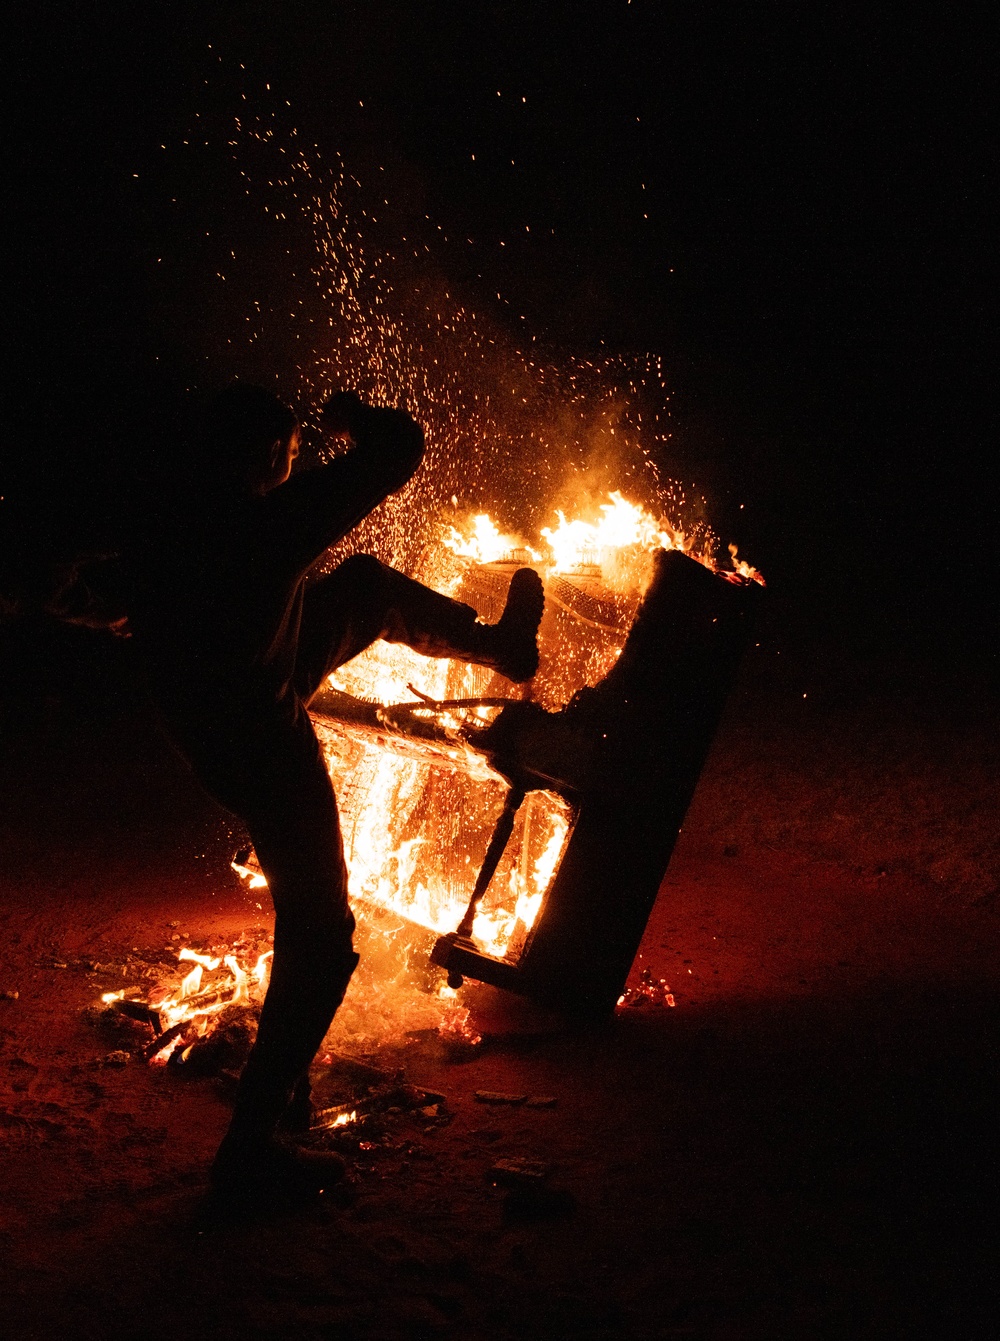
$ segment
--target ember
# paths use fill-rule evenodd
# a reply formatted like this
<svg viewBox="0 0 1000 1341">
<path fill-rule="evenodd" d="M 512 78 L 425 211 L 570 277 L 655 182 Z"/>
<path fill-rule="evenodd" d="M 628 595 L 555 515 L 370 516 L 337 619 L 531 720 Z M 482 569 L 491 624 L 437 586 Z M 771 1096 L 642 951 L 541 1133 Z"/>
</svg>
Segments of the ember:
<svg viewBox="0 0 1000 1341">
<path fill-rule="evenodd" d="M 677 1004 L 665 979 L 654 980 L 652 973 L 648 968 L 643 968 L 638 983 L 628 986 L 618 1000 L 617 1006 L 631 1008 L 648 1006 L 673 1007 Z"/>
</svg>

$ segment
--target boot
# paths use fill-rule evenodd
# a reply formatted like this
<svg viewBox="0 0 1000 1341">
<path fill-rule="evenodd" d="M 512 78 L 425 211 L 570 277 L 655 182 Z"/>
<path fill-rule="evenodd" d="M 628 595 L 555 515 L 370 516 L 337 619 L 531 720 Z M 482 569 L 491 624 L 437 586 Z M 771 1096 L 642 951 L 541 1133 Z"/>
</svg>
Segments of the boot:
<svg viewBox="0 0 1000 1341">
<path fill-rule="evenodd" d="M 530 567 L 517 570 L 511 580 L 503 612 L 496 625 L 481 624 L 473 607 L 451 599 L 366 556 L 356 556 L 340 566 L 356 565 L 360 574 L 369 578 L 369 588 L 379 590 L 383 618 L 379 636 L 391 642 L 402 643 L 427 656 L 452 658 L 494 669 L 517 684 L 532 679 L 538 668 L 537 633 L 544 606 L 543 583 Z"/>
<path fill-rule="evenodd" d="M 325 1190 L 343 1182 L 346 1176 L 346 1163 L 337 1152 L 303 1149 L 283 1143 L 274 1137 L 246 1138 L 230 1131 L 224 1139 L 214 1159 L 210 1174 L 210 1189 L 218 1200 L 234 1207 L 280 1202 L 296 1203 L 309 1201 Z"/>
<path fill-rule="evenodd" d="M 278 1124 L 278 1131 L 285 1134 L 306 1134 L 310 1129 L 314 1113 L 311 1097 L 311 1084 L 307 1074 L 297 1082 L 290 1101 Z"/>
<path fill-rule="evenodd" d="M 483 645 L 482 664 L 490 666 L 515 683 L 522 683 L 532 679 L 537 672 L 539 663 L 537 635 L 544 607 L 544 592 L 542 580 L 532 568 L 521 568 L 512 576 L 504 609 L 498 622 L 491 626 L 479 626 Z"/>
</svg>

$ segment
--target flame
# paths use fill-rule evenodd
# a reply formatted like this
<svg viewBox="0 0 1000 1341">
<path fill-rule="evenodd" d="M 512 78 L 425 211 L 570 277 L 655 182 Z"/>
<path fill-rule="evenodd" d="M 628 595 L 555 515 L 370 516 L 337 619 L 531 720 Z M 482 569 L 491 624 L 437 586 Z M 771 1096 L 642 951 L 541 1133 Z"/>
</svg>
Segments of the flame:
<svg viewBox="0 0 1000 1341">
<path fill-rule="evenodd" d="M 678 550 L 724 576 L 764 583 L 760 571 L 737 557 L 736 545 L 728 545 L 733 567 L 725 570 L 716 559 L 709 534 L 697 530 L 690 532 L 624 498 L 619 491 L 611 491 L 589 516 L 568 517 L 560 508 L 556 510 L 554 526 L 541 527 L 538 550 L 517 536 L 506 534 L 488 514 L 474 514 L 464 533 L 451 524 L 441 541 L 450 552 L 479 564 L 493 563 L 517 554 L 555 574 L 564 574 L 588 568 L 599 568 L 602 579 L 615 591 L 635 586 L 644 587 L 649 576 L 642 566 L 629 565 L 628 559 L 640 553 L 650 555 L 658 549 Z"/>
<path fill-rule="evenodd" d="M 523 880 L 517 871 L 512 871 L 511 889 L 515 897 L 514 918 L 527 930 L 533 926 L 538 914 L 543 897 L 550 884 L 565 845 L 569 826 L 564 817 L 560 817 L 553 825 L 549 839 L 534 865 L 530 883 Z"/>
<path fill-rule="evenodd" d="M 269 961 L 273 956 L 273 950 L 260 954 L 252 971 L 254 981 L 258 987 L 265 987 L 268 979 L 269 971 Z"/>
<path fill-rule="evenodd" d="M 764 578 L 758 570 L 745 561 L 739 559 L 736 544 L 729 544 L 728 549 L 731 559 L 734 572 L 739 576 L 747 580 L 755 581 L 761 585 L 765 585 Z"/>
<path fill-rule="evenodd" d="M 599 566 L 603 573 L 614 571 L 619 551 L 635 547 L 647 552 L 660 548 L 690 551 L 694 542 L 664 520 L 659 522 L 639 505 L 631 503 L 615 491 L 608 494 L 609 502 L 599 505 L 600 518 L 594 522 L 578 518 L 570 520 L 560 509 L 556 514 L 558 524 L 555 528 L 543 527 L 541 533 L 550 549 L 552 572 L 568 572 L 583 566 Z"/>
<path fill-rule="evenodd" d="M 253 889 L 266 888 L 267 883 L 265 878 L 262 873 L 251 868 L 244 866 L 234 860 L 231 864 L 233 870 L 248 882 L 248 888 Z"/>
<path fill-rule="evenodd" d="M 273 950 L 259 954 L 252 968 L 243 967 L 234 949 L 220 956 L 206 955 L 184 946 L 177 954 L 178 964 L 193 963 L 194 967 L 183 976 L 175 988 L 162 987 L 149 993 L 148 1004 L 158 1013 L 165 1032 L 185 1023 L 190 1027 L 181 1031 L 167 1046 L 152 1056 L 154 1064 L 164 1064 L 175 1050 L 180 1050 L 184 1056 L 196 1040 L 210 1032 L 216 1017 L 229 1007 L 235 1005 L 260 1005 L 265 993 L 269 976 L 269 963 Z M 121 999 L 122 994 L 104 994 L 103 1001 Z"/>
<path fill-rule="evenodd" d="M 464 535 L 452 525 L 442 538 L 443 544 L 455 554 L 481 564 L 498 562 L 516 552 L 525 551 L 530 558 L 537 560 L 542 556 L 514 536 L 502 533 L 494 521 L 486 514 L 476 514 L 472 519 L 469 533 Z"/>
<path fill-rule="evenodd" d="M 223 961 L 222 959 L 200 954 L 187 947 L 182 947 L 178 953 L 178 962 L 193 961 L 201 968 L 215 971 Z"/>
</svg>

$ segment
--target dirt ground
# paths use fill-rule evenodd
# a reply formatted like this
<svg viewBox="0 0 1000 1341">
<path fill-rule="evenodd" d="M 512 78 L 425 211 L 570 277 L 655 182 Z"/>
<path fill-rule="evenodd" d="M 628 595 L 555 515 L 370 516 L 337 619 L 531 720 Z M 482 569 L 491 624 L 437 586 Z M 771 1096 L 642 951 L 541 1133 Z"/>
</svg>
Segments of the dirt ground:
<svg viewBox="0 0 1000 1341">
<path fill-rule="evenodd" d="M 99 653 L 73 683 L 53 681 L 6 703 L 0 826 L 3 942 L 0 958 L 0 1330 L 15 1341 L 177 1339 L 614 1338 L 976 1338 L 994 1335 L 998 950 L 996 698 L 977 681 L 949 684 L 897 662 L 853 664 L 813 648 L 751 652 L 706 769 L 635 966 L 668 980 L 677 1005 L 625 1008 L 601 1028 L 574 1029 L 484 990 L 470 994 L 485 1042 L 461 1055 L 423 1037 L 385 1061 L 445 1100 L 439 1108 L 391 1114 L 354 1158 L 353 1193 L 312 1210 L 226 1225 L 201 1213 L 207 1166 L 229 1112 L 220 1082 L 138 1064 L 102 1065 L 109 1048 L 80 1014 L 109 985 L 109 964 L 137 971 L 179 933 L 200 943 L 267 922 L 227 865 L 238 835 L 172 756 Z M 496 1161 L 520 1157 L 549 1167 L 544 1196 L 492 1184 Z M 549 1102 L 481 1103 L 477 1090 Z"/>
</svg>

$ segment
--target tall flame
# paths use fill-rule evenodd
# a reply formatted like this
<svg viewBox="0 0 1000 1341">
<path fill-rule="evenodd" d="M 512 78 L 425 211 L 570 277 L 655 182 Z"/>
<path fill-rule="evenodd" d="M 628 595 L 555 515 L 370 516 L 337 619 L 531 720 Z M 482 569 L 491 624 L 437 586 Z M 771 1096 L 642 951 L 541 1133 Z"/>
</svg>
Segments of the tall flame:
<svg viewBox="0 0 1000 1341">
<path fill-rule="evenodd" d="M 554 528 L 546 527 L 540 532 L 549 547 L 553 572 L 566 572 L 583 565 L 611 566 L 616 551 L 634 546 L 649 552 L 658 548 L 688 550 L 691 545 L 685 541 L 684 533 L 671 527 L 665 522 L 658 522 L 643 508 L 624 499 L 618 491 L 608 494 L 609 502 L 599 505 L 600 518 L 594 522 L 578 518 L 570 520 L 560 509 L 556 514 L 558 525 Z"/>
<path fill-rule="evenodd" d="M 457 555 L 481 564 L 498 562 L 517 550 L 527 548 L 517 537 L 502 533 L 494 521 L 486 514 L 476 514 L 472 519 L 468 534 L 463 535 L 455 526 L 450 526 L 442 539 L 445 546 Z M 529 548 L 529 556 L 537 560 L 542 556 Z"/>
</svg>

